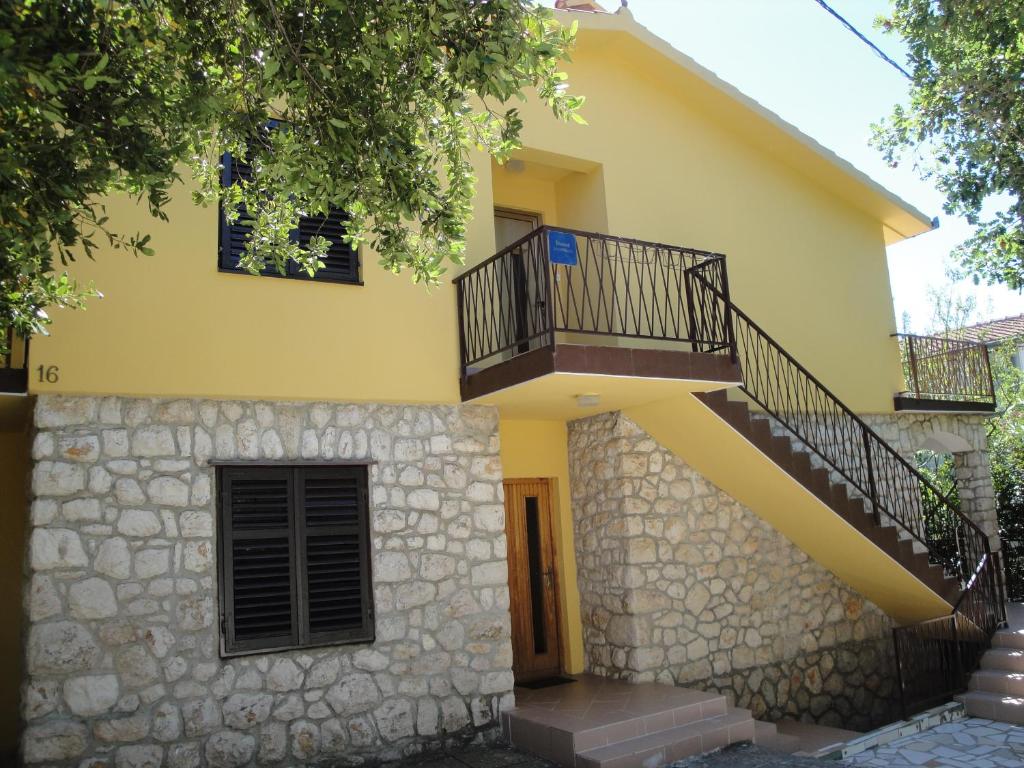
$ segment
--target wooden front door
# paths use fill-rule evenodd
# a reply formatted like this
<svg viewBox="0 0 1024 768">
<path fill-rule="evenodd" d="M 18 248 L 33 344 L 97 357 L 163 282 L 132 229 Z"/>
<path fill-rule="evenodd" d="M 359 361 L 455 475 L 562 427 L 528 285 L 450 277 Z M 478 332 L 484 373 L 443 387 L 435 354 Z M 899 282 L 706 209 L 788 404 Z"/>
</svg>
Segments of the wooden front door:
<svg viewBox="0 0 1024 768">
<path fill-rule="evenodd" d="M 558 675 L 561 669 L 554 545 L 553 545 L 550 482 L 545 479 L 516 479 L 504 481 L 513 649 L 513 669 L 516 681 L 522 682 Z"/>
</svg>

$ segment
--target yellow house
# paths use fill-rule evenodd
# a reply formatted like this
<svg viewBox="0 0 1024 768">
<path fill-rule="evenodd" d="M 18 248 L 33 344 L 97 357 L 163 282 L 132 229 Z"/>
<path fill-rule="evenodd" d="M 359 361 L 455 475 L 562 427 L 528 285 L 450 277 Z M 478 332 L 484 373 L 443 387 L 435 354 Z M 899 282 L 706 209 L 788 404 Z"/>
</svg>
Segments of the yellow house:
<svg viewBox="0 0 1024 768">
<path fill-rule="evenodd" d="M 126 229 L 151 231 L 156 257 L 133 260 L 113 251 L 73 265 L 74 276 L 103 290 L 84 312 L 60 313 L 48 335 L 0 371 L 4 578 L 10 609 L 2 637 L 4 736 L 29 764 L 74 765 L 89 757 L 172 765 L 299 764 L 346 755 L 391 758 L 474 734 L 497 735 L 566 766 L 656 763 L 744 738 L 769 739 L 785 717 L 866 729 L 956 690 L 963 681 L 905 665 L 922 654 L 920 621 L 937 619 L 987 640 L 1002 616 L 992 551 L 998 548 L 983 426 L 992 396 L 982 351 L 896 337 L 884 247 L 929 230 L 930 219 L 642 27 L 624 9 L 614 13 L 563 10 L 581 23 L 569 78 L 587 98 L 587 126 L 560 123 L 535 102 L 524 104 L 524 148 L 504 167 L 475 156 L 478 185 L 466 264 L 429 292 L 379 268 L 373 253 L 338 250 L 331 274 L 310 280 L 247 275 L 231 266 L 232 231 L 182 189 L 160 224 L 127 200 L 110 201 L 111 218 Z M 923 447 L 955 453 L 965 509 L 923 495 L 912 454 Z M 605 678 L 645 684 L 646 709 L 626 705 L 596 722 L 582 714 Z"/>
</svg>

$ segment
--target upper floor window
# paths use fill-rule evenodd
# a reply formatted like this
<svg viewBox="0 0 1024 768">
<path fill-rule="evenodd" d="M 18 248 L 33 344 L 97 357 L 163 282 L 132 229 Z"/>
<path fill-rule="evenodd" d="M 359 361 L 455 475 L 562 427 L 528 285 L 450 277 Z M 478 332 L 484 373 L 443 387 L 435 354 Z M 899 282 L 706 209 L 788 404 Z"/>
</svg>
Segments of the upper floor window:
<svg viewBox="0 0 1024 768">
<path fill-rule="evenodd" d="M 353 248 L 343 240 L 348 218 L 344 211 L 332 209 L 327 215 L 309 216 L 300 218 L 297 230 L 292 231 L 292 237 L 301 247 L 306 247 L 313 236 L 321 235 L 331 243 L 323 260 L 324 265 L 312 278 L 294 262 L 290 259 L 284 276 L 273 265 L 269 265 L 262 271 L 263 275 L 322 281 L 361 284 L 358 250 Z M 227 271 L 239 272 L 238 265 L 251 229 L 251 219 L 242 207 L 234 224 L 229 224 L 221 210 L 219 240 L 219 269 Z M 224 153 L 221 184 L 227 186 L 252 178 L 252 169 L 248 163 Z"/>
<path fill-rule="evenodd" d="M 223 654 L 230 655 L 340 643 L 372 642 L 374 636 L 367 494 L 368 467 L 361 466 L 226 466 L 218 469 L 218 525 L 220 590 Z"/>
</svg>

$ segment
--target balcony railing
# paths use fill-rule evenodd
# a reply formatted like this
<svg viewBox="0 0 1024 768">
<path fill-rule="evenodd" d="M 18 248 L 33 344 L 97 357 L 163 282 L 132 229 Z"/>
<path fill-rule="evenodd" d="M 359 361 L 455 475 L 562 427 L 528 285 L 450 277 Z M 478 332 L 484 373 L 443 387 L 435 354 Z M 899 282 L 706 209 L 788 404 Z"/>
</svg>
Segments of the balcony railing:
<svg viewBox="0 0 1024 768">
<path fill-rule="evenodd" d="M 0 355 L 0 393 L 13 393 L 22 394 L 27 392 L 27 373 L 29 349 L 29 341 L 14 334 L 13 328 L 6 331 L 6 347 L 8 351 L 8 355 Z"/>
<path fill-rule="evenodd" d="M 907 389 L 897 395 L 897 401 L 908 398 L 917 401 L 949 404 L 953 407 L 960 404 L 992 408 L 995 404 L 994 388 L 987 348 L 982 344 L 946 337 L 895 334 L 899 344 L 904 375 Z"/>
<path fill-rule="evenodd" d="M 457 291 L 462 376 L 533 350 L 554 345 L 557 339 L 575 343 L 599 343 L 599 337 L 618 337 L 680 344 L 680 349 L 714 351 L 729 347 L 729 325 L 718 303 L 707 301 L 704 292 L 694 296 L 690 271 L 701 265 L 703 278 L 728 293 L 724 255 L 704 251 L 587 232 L 542 226 L 453 280 Z"/>
</svg>

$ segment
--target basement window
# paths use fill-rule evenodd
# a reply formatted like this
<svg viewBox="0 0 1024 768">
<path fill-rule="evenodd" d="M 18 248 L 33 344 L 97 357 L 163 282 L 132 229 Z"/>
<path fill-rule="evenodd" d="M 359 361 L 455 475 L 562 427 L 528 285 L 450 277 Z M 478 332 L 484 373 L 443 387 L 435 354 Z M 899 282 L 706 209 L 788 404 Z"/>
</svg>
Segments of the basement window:
<svg viewBox="0 0 1024 768">
<path fill-rule="evenodd" d="M 335 644 L 372 642 L 374 636 L 366 466 L 263 466 L 226 466 L 218 468 L 218 527 L 222 652 L 224 656 Z"/>
</svg>

